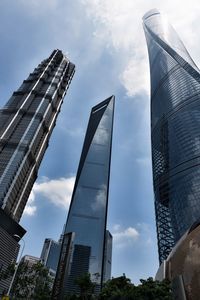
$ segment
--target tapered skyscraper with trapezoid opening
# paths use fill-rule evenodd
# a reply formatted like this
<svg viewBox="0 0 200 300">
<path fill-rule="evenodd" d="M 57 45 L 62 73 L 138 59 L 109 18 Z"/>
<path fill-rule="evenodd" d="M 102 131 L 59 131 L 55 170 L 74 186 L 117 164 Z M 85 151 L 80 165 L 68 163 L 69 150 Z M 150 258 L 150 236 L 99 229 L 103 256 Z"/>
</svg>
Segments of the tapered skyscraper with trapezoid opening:
<svg viewBox="0 0 200 300">
<path fill-rule="evenodd" d="M 143 17 L 144 27 L 147 43 L 149 55 L 151 80 L 151 127 L 152 149 L 153 176 L 158 246 L 160 263 L 167 257 L 174 245 L 189 227 L 200 218 L 200 72 L 188 53 L 185 47 L 175 31 L 158 10 L 151 10 Z"/>
<path fill-rule="evenodd" d="M 68 293 L 79 293 L 80 291 L 74 280 L 84 274 L 89 273 L 92 281 L 95 283 L 96 293 L 100 289 L 104 278 L 108 277 L 108 266 L 105 271 L 106 261 L 111 252 L 112 235 L 109 239 L 109 246 L 106 231 L 109 183 L 113 124 L 114 106 L 114 95 L 99 104 L 92 109 L 85 138 L 73 192 L 64 234 L 62 248 L 53 291 L 53 299 L 63 299 Z"/>
</svg>

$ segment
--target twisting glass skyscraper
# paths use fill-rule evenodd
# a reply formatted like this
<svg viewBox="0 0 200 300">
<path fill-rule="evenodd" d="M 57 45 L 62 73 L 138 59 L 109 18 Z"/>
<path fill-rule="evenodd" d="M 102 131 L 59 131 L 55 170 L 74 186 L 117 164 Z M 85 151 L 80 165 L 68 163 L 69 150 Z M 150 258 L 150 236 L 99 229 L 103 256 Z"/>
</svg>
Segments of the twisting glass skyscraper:
<svg viewBox="0 0 200 300">
<path fill-rule="evenodd" d="M 176 242 L 191 225 L 200 218 L 200 72 L 173 28 L 169 25 L 165 18 L 156 10 L 151 10 L 143 17 L 144 27 L 148 48 L 150 65 L 151 81 L 151 125 L 152 147 L 153 176 L 158 244 L 160 263 L 165 259 Z"/>
<path fill-rule="evenodd" d="M 18 222 L 22 214 L 32 187 L 37 175 L 38 169 L 46 149 L 48 145 L 50 136 L 55 125 L 56 119 L 65 95 L 66 89 L 70 83 L 75 69 L 73 65 L 60 50 L 55 50 L 48 59 L 41 62 L 23 83 L 19 89 L 14 93 L 6 105 L 0 112 L 0 207 L 9 215 Z"/>
<path fill-rule="evenodd" d="M 94 107 L 91 112 L 81 156 L 69 211 L 63 241 L 60 259 L 57 271 L 53 294 L 53 299 L 63 299 L 66 294 L 72 292 L 78 293 L 79 290 L 74 280 L 83 274 L 90 273 L 91 279 L 96 285 L 96 290 L 100 289 L 104 278 L 108 279 L 108 261 L 111 254 L 111 250 L 112 236 L 107 237 L 106 228 L 109 184 L 113 123 L 114 107 L 114 95 Z M 71 241 L 64 238 L 68 235 Z"/>
</svg>

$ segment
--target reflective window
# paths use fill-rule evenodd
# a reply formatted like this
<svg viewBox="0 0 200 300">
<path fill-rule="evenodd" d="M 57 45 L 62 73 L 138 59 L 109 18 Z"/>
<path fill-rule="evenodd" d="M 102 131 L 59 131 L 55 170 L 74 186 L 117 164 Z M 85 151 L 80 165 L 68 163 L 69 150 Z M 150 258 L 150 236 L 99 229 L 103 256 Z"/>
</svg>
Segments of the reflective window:
<svg viewBox="0 0 200 300">
<path fill-rule="evenodd" d="M 153 13 L 143 20 L 149 53 L 151 78 L 151 113 L 152 147 L 153 175 L 154 184 L 156 215 L 159 251 L 160 257 L 160 261 L 167 257 L 173 245 L 200 215 L 200 119 L 200 73 L 174 29 L 159 12 Z"/>
<path fill-rule="evenodd" d="M 72 202 L 70 211 L 68 217 L 66 232 L 75 232 L 75 239 L 74 244 L 90 247 L 89 271 L 91 275 L 92 280 L 99 284 L 100 284 L 103 275 L 102 270 L 102 264 L 104 249 L 104 243 L 105 227 L 107 203 L 107 195 L 109 172 L 110 154 L 113 114 L 113 100 L 110 101 L 106 108 L 96 129 L 80 173 Z M 92 118 L 98 118 L 98 114 L 102 113 L 100 109 L 98 109 L 92 113 Z M 93 123 L 91 122 L 88 128 L 92 130 Z"/>
</svg>

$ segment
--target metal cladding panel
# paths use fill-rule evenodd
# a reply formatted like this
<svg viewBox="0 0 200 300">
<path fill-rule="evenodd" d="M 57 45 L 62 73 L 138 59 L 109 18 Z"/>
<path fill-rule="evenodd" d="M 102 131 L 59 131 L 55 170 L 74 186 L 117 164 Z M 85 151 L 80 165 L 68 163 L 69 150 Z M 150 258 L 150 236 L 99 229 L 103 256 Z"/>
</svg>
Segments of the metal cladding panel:
<svg viewBox="0 0 200 300">
<path fill-rule="evenodd" d="M 9 216 L 0 208 L 0 227 L 3 229 L 16 240 L 19 241 L 19 237 L 22 238 L 26 232 L 26 230 Z M 19 236 L 17 237 L 13 236 L 15 235 Z"/>
<path fill-rule="evenodd" d="M 107 209 L 108 203 L 109 180 L 111 152 L 113 124 L 114 106 L 114 95 L 93 108 L 91 112 L 80 161 L 68 216 L 65 231 L 66 233 L 71 232 L 75 232 L 74 247 L 87 247 L 83 249 L 90 249 L 90 254 L 88 270 L 92 280 L 96 285 L 99 291 L 103 281 L 103 273 L 106 232 Z M 66 274 L 69 274 L 65 292 L 65 294 L 76 291 L 78 293 L 80 292 L 71 282 L 72 275 L 66 267 Z M 73 278 L 79 276 L 78 265 L 73 263 L 75 256 L 72 256 L 72 265 L 77 266 L 73 268 Z M 77 254 L 76 259 L 77 262 Z"/>
<path fill-rule="evenodd" d="M 175 31 L 165 18 L 156 10 L 152 10 L 145 15 L 143 20 L 149 55 L 151 79 L 151 127 L 152 149 L 153 176 L 158 246 L 160 263 L 167 257 L 175 243 L 184 233 L 200 216 L 200 173 L 199 169 L 200 159 L 200 136 L 199 132 L 200 124 L 200 75 L 199 70 L 188 53 L 185 47 Z"/>
<path fill-rule="evenodd" d="M 15 264 L 18 255 L 19 249 L 19 245 L 18 243 L 22 237 L 23 237 L 26 232 L 26 230 L 16 222 L 9 216 L 0 208 L 0 272 L 6 270 L 11 264 Z M 0 293 L 1 295 L 3 291 L 8 290 L 9 286 L 11 282 L 12 276 L 5 280 L 0 280 Z"/>
<path fill-rule="evenodd" d="M 13 237 L 11 226 L 7 226 L 9 222 L 7 218 L 4 218 L 4 222 L 6 219 L 6 223 L 3 229 L 2 224 L 1 222 L 0 227 L 0 272 L 5 271 L 13 264 L 15 264 L 18 255 L 19 249 L 19 245 L 16 239 L 16 237 Z M 12 279 L 12 275 L 6 279 L 1 279 L 0 282 L 0 296 L 3 292 L 7 291 L 10 285 Z M 9 227 L 9 229 L 10 233 L 9 233 L 4 229 L 5 227 Z M 0 216 L 0 220 L 2 220 L 2 213 Z M 13 225 L 12 229 L 17 229 Z M 16 233 L 20 233 L 19 231 Z"/>
</svg>

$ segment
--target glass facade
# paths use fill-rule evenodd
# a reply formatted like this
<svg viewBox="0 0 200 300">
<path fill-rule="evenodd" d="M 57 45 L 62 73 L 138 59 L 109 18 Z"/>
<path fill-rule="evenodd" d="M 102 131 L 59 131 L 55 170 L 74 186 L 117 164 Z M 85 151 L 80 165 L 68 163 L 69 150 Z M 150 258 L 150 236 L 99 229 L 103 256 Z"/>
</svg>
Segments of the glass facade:
<svg viewBox="0 0 200 300">
<path fill-rule="evenodd" d="M 151 127 L 152 149 L 153 177 L 155 201 L 156 219 L 159 255 L 160 263 L 167 257 L 174 245 L 185 232 L 200 216 L 200 171 L 199 167 L 200 157 L 200 135 L 199 131 L 200 125 L 200 75 L 199 70 L 191 58 L 182 42 L 175 31 L 160 12 L 156 10 L 151 10 L 143 17 L 144 27 L 148 47 L 151 78 Z"/>
<path fill-rule="evenodd" d="M 37 175 L 38 169 L 48 144 L 51 133 L 55 125 L 56 119 L 65 95 L 66 89 L 69 85 L 75 70 L 74 66 L 60 50 L 54 50 L 48 59 L 41 62 L 23 83 L 19 89 L 15 92 L 2 110 L 0 110 L 0 206 L 18 222 L 22 214 L 32 187 Z"/>
<path fill-rule="evenodd" d="M 68 276 L 67 284 L 63 288 L 66 293 L 77 291 L 77 287 L 71 277 L 75 278 L 84 273 L 90 273 L 91 279 L 96 285 L 97 289 L 101 287 L 103 280 L 103 272 L 106 237 L 106 227 L 109 181 L 111 151 L 114 107 L 114 95 L 92 109 L 85 139 L 78 169 L 76 180 L 66 225 L 65 233 L 74 232 L 73 246 L 71 267 L 65 269 L 65 277 Z"/>
<path fill-rule="evenodd" d="M 113 239 L 111 234 L 107 229 L 106 232 L 106 237 L 104 257 L 103 277 L 103 282 L 105 282 L 111 279 L 111 273 L 112 255 L 112 241 Z"/>
<path fill-rule="evenodd" d="M 59 258 L 61 246 L 61 243 L 55 241 L 51 239 L 45 239 L 42 251 L 40 258 L 43 264 L 55 274 L 56 272 Z"/>
</svg>

